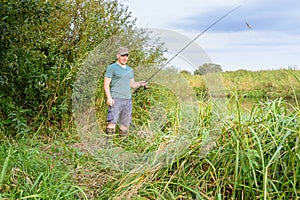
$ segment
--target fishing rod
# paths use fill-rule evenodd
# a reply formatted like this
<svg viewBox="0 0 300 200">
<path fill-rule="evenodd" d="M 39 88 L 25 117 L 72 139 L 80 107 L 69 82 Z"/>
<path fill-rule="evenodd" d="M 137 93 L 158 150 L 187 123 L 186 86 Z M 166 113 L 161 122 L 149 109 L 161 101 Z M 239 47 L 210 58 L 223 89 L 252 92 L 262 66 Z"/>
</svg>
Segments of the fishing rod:
<svg viewBox="0 0 300 200">
<path fill-rule="evenodd" d="M 212 27 L 223 19 L 236 10 L 242 6 L 240 5 L 232 9 L 228 12 L 222 16 L 210 25 L 199 34 L 191 41 L 186 45 L 172 57 L 161 67 L 147 79 L 146 78 L 146 82 L 148 82 L 165 67 L 174 59 L 183 51 L 189 46 L 196 40 L 206 32 Z M 144 88 L 145 89 L 146 89 L 145 85 Z"/>
</svg>

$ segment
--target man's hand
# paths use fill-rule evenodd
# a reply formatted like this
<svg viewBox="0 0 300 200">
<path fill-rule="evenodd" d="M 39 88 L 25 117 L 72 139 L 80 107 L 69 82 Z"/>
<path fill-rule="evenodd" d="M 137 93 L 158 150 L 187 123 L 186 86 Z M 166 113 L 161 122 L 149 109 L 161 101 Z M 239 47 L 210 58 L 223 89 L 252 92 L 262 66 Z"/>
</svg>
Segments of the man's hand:
<svg viewBox="0 0 300 200">
<path fill-rule="evenodd" d="M 139 84 L 140 82 L 140 86 L 144 87 L 149 83 L 146 81 L 140 81 Z"/>
<path fill-rule="evenodd" d="M 108 106 L 113 106 L 114 104 L 114 100 L 112 98 L 108 98 L 107 101 Z"/>
</svg>

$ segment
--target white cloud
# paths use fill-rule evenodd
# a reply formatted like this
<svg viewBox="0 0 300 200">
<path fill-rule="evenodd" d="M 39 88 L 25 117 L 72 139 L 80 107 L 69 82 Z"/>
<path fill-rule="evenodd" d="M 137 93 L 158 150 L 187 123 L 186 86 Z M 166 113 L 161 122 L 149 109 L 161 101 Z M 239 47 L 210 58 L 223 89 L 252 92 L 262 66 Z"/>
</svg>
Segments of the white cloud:
<svg viewBox="0 0 300 200">
<path fill-rule="evenodd" d="M 300 59 L 300 50 L 299 46 L 300 42 L 300 35 L 296 37 L 290 34 L 274 32 L 262 32 L 248 31 L 250 32 L 226 33 L 207 33 L 201 40 L 197 41 L 206 51 L 211 58 L 213 62 L 220 64 L 225 70 L 246 69 L 250 70 L 271 69 L 279 68 L 298 65 L 299 67 Z M 291 37 L 293 38 L 291 42 Z"/>
<path fill-rule="evenodd" d="M 124 4 L 129 6 L 129 10 L 133 12 L 133 16 L 138 16 L 137 25 L 141 27 L 158 27 L 156 28 L 168 27 L 172 23 L 187 17 L 192 16 L 197 13 L 204 13 L 214 9 L 214 7 L 230 7 L 238 4 L 241 0 L 230 2 L 222 0 L 208 1 L 199 2 L 199 0 L 180 1 L 168 0 L 153 0 L 149 1 L 133 0 L 124 1 Z"/>
<path fill-rule="evenodd" d="M 125 3 L 137 18 L 137 26 L 145 28 L 156 28 L 167 29 L 181 33 L 192 39 L 216 20 L 235 6 L 242 4 L 241 8 L 230 15 L 214 26 L 196 41 L 207 53 L 213 62 L 221 65 L 225 70 L 246 69 L 253 70 L 268 69 L 292 66 L 300 66 L 300 16 L 299 11 L 300 5 L 298 0 L 268 0 L 264 1 L 258 0 L 232 0 L 226 1 L 222 0 L 208 1 L 191 0 L 187 1 L 155 0 L 150 1 L 132 0 L 127 0 Z M 254 29 L 248 29 L 245 23 L 248 22 Z"/>
</svg>

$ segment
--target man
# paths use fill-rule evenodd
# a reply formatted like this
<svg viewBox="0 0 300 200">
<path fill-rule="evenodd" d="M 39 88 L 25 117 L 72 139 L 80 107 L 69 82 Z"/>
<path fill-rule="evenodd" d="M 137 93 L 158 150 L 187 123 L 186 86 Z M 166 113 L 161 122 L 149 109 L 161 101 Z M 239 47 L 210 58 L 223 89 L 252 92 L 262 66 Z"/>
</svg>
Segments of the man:
<svg viewBox="0 0 300 200">
<path fill-rule="evenodd" d="M 125 47 L 120 47 L 117 54 L 117 60 L 114 64 L 109 65 L 106 71 L 104 81 L 104 88 L 107 99 L 107 103 L 109 107 L 108 112 L 107 120 L 108 124 L 106 130 L 106 134 L 114 134 L 116 129 L 116 124 L 120 121 L 120 125 L 121 137 L 127 134 L 128 129 L 131 122 L 132 114 L 132 109 L 131 88 L 137 88 L 148 85 L 146 81 L 135 82 L 133 69 L 127 65 L 129 54 L 129 50 Z"/>
</svg>

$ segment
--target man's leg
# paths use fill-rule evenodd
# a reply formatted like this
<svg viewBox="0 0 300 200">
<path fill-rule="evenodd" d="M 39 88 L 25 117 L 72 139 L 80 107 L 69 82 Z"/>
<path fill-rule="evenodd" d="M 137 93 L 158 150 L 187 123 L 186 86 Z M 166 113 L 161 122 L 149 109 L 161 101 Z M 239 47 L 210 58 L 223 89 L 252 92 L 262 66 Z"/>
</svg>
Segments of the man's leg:
<svg viewBox="0 0 300 200">
<path fill-rule="evenodd" d="M 125 103 L 121 113 L 120 114 L 120 132 L 121 136 L 123 136 L 127 135 L 130 123 L 131 123 L 132 115 L 132 100 L 130 99 L 123 102 Z"/>
<path fill-rule="evenodd" d="M 109 106 L 108 111 L 107 120 L 108 124 L 106 128 L 106 133 L 109 134 L 114 134 L 116 131 L 116 125 L 119 118 L 120 110 L 120 101 L 118 99 L 114 99 L 115 104 L 113 106 Z"/>
</svg>

